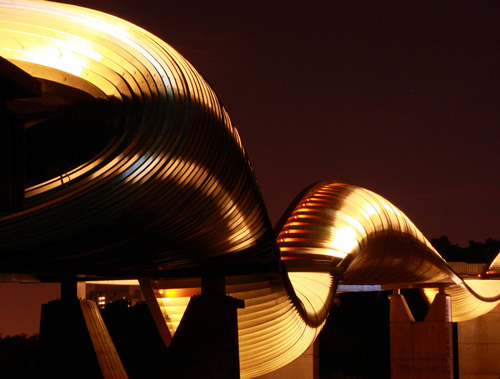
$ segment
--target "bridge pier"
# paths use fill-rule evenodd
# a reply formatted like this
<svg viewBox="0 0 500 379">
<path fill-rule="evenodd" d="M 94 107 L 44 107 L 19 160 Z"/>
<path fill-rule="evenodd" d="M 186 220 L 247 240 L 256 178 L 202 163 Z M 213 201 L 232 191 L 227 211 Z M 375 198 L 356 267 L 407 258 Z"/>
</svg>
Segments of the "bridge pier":
<svg viewBox="0 0 500 379">
<path fill-rule="evenodd" d="M 64 379 L 68 378 L 83 379 L 91 378 L 102 379 L 129 379 L 95 302 L 87 300 L 81 300 L 77 298 L 77 283 L 74 278 L 68 277 L 61 284 L 61 298 L 42 305 L 40 333 L 39 377 L 44 378 Z"/>
<path fill-rule="evenodd" d="M 168 348 L 168 364 L 166 370 L 167 378 L 215 378 L 236 379 L 240 378 L 238 337 L 237 308 L 244 308 L 244 301 L 225 295 L 225 276 L 210 274 L 202 277 L 201 295 L 193 296 L 190 301 L 178 328 Z"/>
<path fill-rule="evenodd" d="M 390 297 L 390 334 L 391 356 L 391 375 L 392 379 L 403 378 L 420 378 L 427 377 L 449 379 L 453 378 L 453 343 L 451 313 L 451 297 L 444 292 L 444 288 L 440 288 L 439 292 L 435 297 L 426 316 L 424 321 L 415 321 L 413 316 L 402 294 L 396 289 Z"/>
</svg>

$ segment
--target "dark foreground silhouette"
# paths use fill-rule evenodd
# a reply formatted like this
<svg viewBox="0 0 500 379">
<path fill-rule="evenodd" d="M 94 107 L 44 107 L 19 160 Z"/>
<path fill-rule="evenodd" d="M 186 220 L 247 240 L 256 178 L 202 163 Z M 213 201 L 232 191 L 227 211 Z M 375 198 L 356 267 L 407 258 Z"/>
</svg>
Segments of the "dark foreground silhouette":
<svg viewBox="0 0 500 379">
<path fill-rule="evenodd" d="M 338 294 L 336 302 L 319 337 L 320 375 L 321 379 L 386 378 L 390 376 L 389 323 L 389 291 L 363 293 L 348 293 Z M 115 302 L 100 311 L 130 379 L 149 378 L 164 378 L 168 355 L 145 304 L 138 304 L 130 308 L 126 302 Z M 30 379 L 41 378 L 37 373 L 39 340 L 38 334 L 30 336 L 22 335 L 0 337 L 0 378 L 19 379 Z M 500 241 L 489 237 L 484 243 L 470 241 L 469 246 L 464 248 L 450 242 L 446 235 L 431 240 L 434 247 L 449 261 L 460 261 L 472 263 L 490 263 L 500 250 Z M 425 302 L 417 290 L 409 290 L 405 295 L 413 314 L 417 320 L 423 320 L 427 311 Z"/>
</svg>

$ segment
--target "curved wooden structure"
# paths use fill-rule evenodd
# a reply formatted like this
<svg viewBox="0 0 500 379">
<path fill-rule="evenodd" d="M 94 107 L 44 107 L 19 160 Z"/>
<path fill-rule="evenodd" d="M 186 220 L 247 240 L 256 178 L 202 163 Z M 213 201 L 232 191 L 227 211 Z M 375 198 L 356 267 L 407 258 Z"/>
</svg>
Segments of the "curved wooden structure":
<svg viewBox="0 0 500 379">
<path fill-rule="evenodd" d="M 0 54 L 42 82 L 43 97 L 14 103 L 28 121 L 26 132 L 28 184 L 25 211 L 2 217 L 2 268 L 56 276 L 69 270 L 78 275 L 107 275 L 130 276 L 130 270 L 145 273 L 155 270 L 197 270 L 208 267 L 239 267 L 277 265 L 278 257 L 266 211 L 250 165 L 237 132 L 215 94 L 193 67 L 168 45 L 140 28 L 111 16 L 85 9 L 59 4 L 20 1 L 3 3 L 2 10 Z"/>
<path fill-rule="evenodd" d="M 0 55 L 42 82 L 42 97 L 11 102 L 9 106 L 26 118 L 27 180 L 25 210 L 0 214 L 0 272 L 33 274 L 44 280 L 57 280 L 69 275 L 81 278 L 129 278 L 146 277 L 158 279 L 155 295 L 173 335 L 190 297 L 199 291 L 199 277 L 205 272 L 215 272 L 227 277 L 227 293 L 245 301 L 245 308 L 238 310 L 238 323 L 241 377 L 254 377 L 277 369 L 299 357 L 315 339 L 327 317 L 338 282 L 357 284 L 418 285 L 431 288 L 446 286 L 453 297 L 454 318 L 458 321 L 475 317 L 497 304 L 499 289 L 494 281 L 465 282 L 457 276 L 404 214 L 385 199 L 365 189 L 341 183 L 324 182 L 311 186 L 295 200 L 274 234 L 251 167 L 238 134 L 217 97 L 199 73 L 170 46 L 144 30 L 118 18 L 84 8 L 48 2 L 0 0 Z"/>
</svg>

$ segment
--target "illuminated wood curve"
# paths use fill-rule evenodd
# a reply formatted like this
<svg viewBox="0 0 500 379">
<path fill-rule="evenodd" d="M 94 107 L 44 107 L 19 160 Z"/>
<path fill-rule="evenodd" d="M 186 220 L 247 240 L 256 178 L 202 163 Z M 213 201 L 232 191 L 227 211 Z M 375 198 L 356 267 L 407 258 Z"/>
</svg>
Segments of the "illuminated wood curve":
<svg viewBox="0 0 500 379">
<path fill-rule="evenodd" d="M 26 130 L 28 168 L 37 167 L 38 174 L 29 178 L 24 211 L 0 217 L 2 262 L 4 269 L 56 275 L 67 271 L 80 275 L 116 275 L 129 276 L 131 268 L 143 273 L 159 270 L 197 270 L 215 267 L 223 271 L 232 270 L 250 271 L 278 265 L 279 255 L 261 195 L 238 133 L 215 94 L 198 72 L 171 47 L 142 29 L 115 17 L 83 8 L 47 2 L 1 2 L 1 39 L 0 54 L 42 82 L 42 98 L 18 101 L 13 104 L 30 122 Z M 90 156 L 81 154 L 74 157 L 59 151 L 59 145 L 73 142 L 60 136 L 64 133 L 80 136 L 91 134 L 86 145 L 75 147 L 95 152 Z M 49 109 L 53 115 L 66 117 L 62 126 L 54 127 L 56 117 L 39 120 Z M 57 153 L 59 159 L 47 159 Z M 98 139 L 104 135 L 104 144 Z"/>
<path fill-rule="evenodd" d="M 325 181 L 311 186 L 295 200 L 277 227 L 279 231 L 277 238 L 284 270 L 277 275 L 243 276 L 229 277 L 226 290 L 231 296 L 245 300 L 246 308 L 238 310 L 241 377 L 254 377 L 273 370 L 299 357 L 318 335 L 327 317 L 338 282 L 345 284 L 380 284 L 395 288 L 413 286 L 422 287 L 431 302 L 440 287 L 445 287 L 445 291 L 451 295 L 453 321 L 465 321 L 487 313 L 499 303 L 500 281 L 490 280 L 461 280 L 409 219 L 396 207 L 381 196 L 363 188 L 333 181 Z M 157 298 L 170 330 L 174 333 L 191 296 L 200 292 L 199 286 L 182 284 L 167 280 L 157 282 Z"/>
<path fill-rule="evenodd" d="M 190 297 L 199 291 L 199 275 L 206 270 L 216 270 L 227 277 L 227 293 L 245 301 L 245 308 L 238 311 L 241 377 L 254 377 L 278 369 L 300 356 L 316 338 L 328 315 L 338 282 L 362 284 L 416 284 L 449 285 L 453 296 L 454 317 L 460 320 L 478 316 L 477 303 L 492 305 L 498 294 L 494 282 L 466 283 L 457 276 L 404 214 L 380 196 L 361 188 L 331 181 L 314 184 L 290 207 L 275 238 L 257 183 L 239 136 L 219 100 L 200 74 L 177 51 L 146 31 L 118 18 L 88 9 L 48 2 L 0 0 L 0 55 L 41 81 L 43 96 L 39 99 L 13 101 L 10 105 L 27 118 L 28 182 L 24 211 L 0 213 L 0 272 L 33 274 L 43 278 L 59 278 L 63 276 L 130 278 L 139 276 L 159 278 L 155 295 L 173 334 Z M 75 143 L 71 149 L 64 149 L 66 143 Z"/>
<path fill-rule="evenodd" d="M 324 267 L 326 259 L 343 269 L 342 284 L 378 284 L 396 288 L 410 285 L 425 288 L 425 293 L 431 302 L 440 286 L 445 287 L 446 292 L 452 295 L 452 312 L 454 321 L 463 321 L 477 317 L 494 308 L 500 302 L 500 287 L 496 280 L 462 280 L 451 268 L 403 212 L 381 196 L 369 190 L 346 184 L 325 181 L 312 186 L 297 203 L 294 209 L 286 220 L 278 236 L 278 241 L 284 262 L 295 271 L 300 267 Z"/>
</svg>

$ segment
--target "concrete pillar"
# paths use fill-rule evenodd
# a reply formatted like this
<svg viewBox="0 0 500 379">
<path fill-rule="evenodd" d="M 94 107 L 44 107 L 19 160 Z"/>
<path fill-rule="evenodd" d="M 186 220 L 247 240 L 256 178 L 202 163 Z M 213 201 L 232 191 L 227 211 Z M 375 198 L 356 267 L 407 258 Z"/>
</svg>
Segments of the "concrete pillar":
<svg viewBox="0 0 500 379">
<path fill-rule="evenodd" d="M 441 289 L 435 298 L 424 321 L 415 322 L 403 296 L 397 291 L 389 296 L 391 303 L 390 319 L 391 357 L 391 375 L 392 379 L 401 378 L 437 378 L 449 379 L 453 378 L 453 346 L 451 312 L 451 298 Z"/>
<path fill-rule="evenodd" d="M 458 323 L 458 341 L 460 379 L 498 379 L 500 375 L 500 305 L 497 305 L 493 310 L 482 316 L 468 321 Z"/>
<path fill-rule="evenodd" d="M 82 281 L 77 283 L 77 288 L 76 290 L 77 294 L 77 298 L 82 300 L 86 299 L 86 282 Z"/>
<path fill-rule="evenodd" d="M 317 338 L 316 340 L 303 355 L 284 367 L 268 374 L 257 377 L 257 379 L 320 379 L 319 370 L 319 346 Z"/>
<path fill-rule="evenodd" d="M 202 278 L 202 294 L 192 297 L 168 349 L 167 378 L 226 378 L 234 379 L 240 377 L 238 340 L 237 309 L 244 307 L 244 301 L 233 298 L 225 294 L 224 278 L 212 275 Z"/>
<path fill-rule="evenodd" d="M 75 298 L 63 300 L 56 300 L 42 306 L 40 333 L 39 366 L 40 378 L 64 379 L 68 378 L 83 379 L 93 378 L 112 379 L 127 379 L 128 377 L 95 303 L 91 301 L 79 300 Z"/>
<path fill-rule="evenodd" d="M 141 288 L 143 294 L 147 305 L 151 315 L 164 344 L 168 348 L 172 340 L 172 336 L 171 335 L 160 308 L 155 296 L 152 284 L 152 279 L 143 278 L 139 280 Z"/>
<path fill-rule="evenodd" d="M 403 295 L 398 290 L 389 296 L 390 302 L 390 340 L 391 362 L 391 374 L 392 378 L 405 378 L 407 374 L 412 372 L 413 359 L 412 336 L 412 326 L 415 321 Z"/>
</svg>

